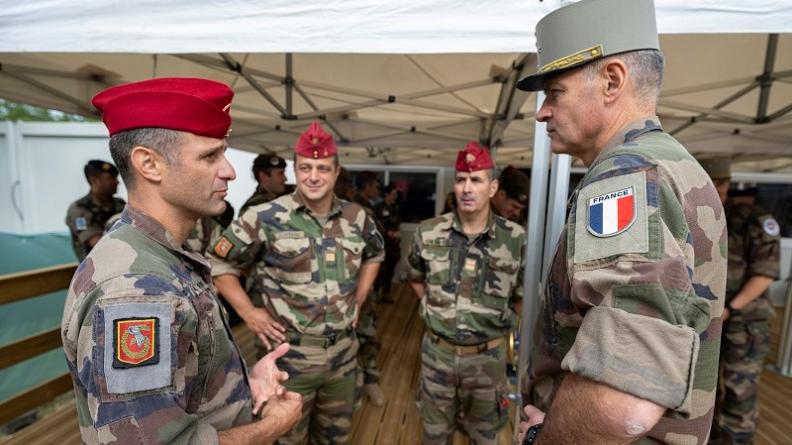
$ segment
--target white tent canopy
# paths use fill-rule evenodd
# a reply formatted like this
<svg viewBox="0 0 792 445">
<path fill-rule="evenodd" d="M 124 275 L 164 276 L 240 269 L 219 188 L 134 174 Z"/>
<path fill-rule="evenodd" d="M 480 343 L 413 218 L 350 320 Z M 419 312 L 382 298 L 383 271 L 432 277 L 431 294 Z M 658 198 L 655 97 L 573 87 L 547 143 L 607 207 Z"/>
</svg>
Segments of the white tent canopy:
<svg viewBox="0 0 792 445">
<path fill-rule="evenodd" d="M 233 146 L 253 151 L 286 151 L 309 121 L 323 118 L 341 142 L 342 154 L 357 163 L 450 164 L 455 151 L 472 138 L 497 148 L 499 161 L 530 166 L 534 127 L 532 95 L 513 90 L 514 80 L 535 68 L 535 21 L 559 5 L 554 1 L 444 1 L 393 3 L 368 1 L 170 2 L 81 2 L 62 0 L 4 3 L 0 9 L 0 97 L 86 115 L 93 113 L 89 99 L 106 85 L 158 76 L 205 76 L 235 85 Z M 792 35 L 774 33 L 792 32 L 792 2 L 763 0 L 755 2 L 656 0 L 658 23 L 668 64 L 659 112 L 663 122 L 691 151 L 731 153 L 746 161 L 760 160 L 755 168 L 782 168 L 789 163 L 776 158 L 792 155 Z"/>
</svg>

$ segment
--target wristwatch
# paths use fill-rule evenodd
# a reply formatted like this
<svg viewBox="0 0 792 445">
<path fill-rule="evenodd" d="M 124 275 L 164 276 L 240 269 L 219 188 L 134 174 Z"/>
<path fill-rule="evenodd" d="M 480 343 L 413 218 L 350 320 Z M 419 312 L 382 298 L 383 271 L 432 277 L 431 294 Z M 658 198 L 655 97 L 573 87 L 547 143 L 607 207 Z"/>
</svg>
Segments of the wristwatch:
<svg viewBox="0 0 792 445">
<path fill-rule="evenodd" d="M 543 424 L 539 423 L 532 426 L 527 430 L 525 436 L 521 445 L 530 445 L 534 444 L 535 440 L 536 440 Z"/>
<path fill-rule="evenodd" d="M 741 311 L 740 310 L 733 307 L 732 302 L 729 302 L 727 305 L 727 309 L 728 307 L 730 317 L 733 316 L 741 315 Z"/>
</svg>

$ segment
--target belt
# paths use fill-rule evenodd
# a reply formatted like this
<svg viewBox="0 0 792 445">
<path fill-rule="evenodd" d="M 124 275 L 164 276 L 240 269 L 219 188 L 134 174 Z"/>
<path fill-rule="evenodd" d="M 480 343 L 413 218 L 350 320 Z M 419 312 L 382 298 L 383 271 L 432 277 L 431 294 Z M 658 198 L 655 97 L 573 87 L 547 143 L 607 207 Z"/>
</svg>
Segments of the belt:
<svg viewBox="0 0 792 445">
<path fill-rule="evenodd" d="M 429 331 L 428 335 L 431 342 L 440 348 L 456 354 L 457 355 L 468 355 L 477 354 L 497 347 L 504 343 L 504 337 L 499 337 L 480 344 L 472 345 L 457 345 Z"/>
<path fill-rule="evenodd" d="M 354 331 L 350 326 L 350 328 L 324 336 L 298 333 L 290 331 L 286 333 L 288 343 L 299 346 L 312 346 L 316 347 L 327 348 L 336 344 L 342 340 L 350 337 Z"/>
</svg>

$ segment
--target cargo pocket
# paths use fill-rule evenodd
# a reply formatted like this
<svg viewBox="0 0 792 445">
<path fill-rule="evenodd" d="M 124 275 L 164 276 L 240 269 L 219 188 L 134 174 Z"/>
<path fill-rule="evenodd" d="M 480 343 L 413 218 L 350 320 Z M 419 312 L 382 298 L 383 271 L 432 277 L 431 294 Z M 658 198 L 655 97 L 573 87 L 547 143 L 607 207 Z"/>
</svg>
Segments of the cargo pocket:
<svg viewBox="0 0 792 445">
<path fill-rule="evenodd" d="M 311 239 L 307 238 L 292 238 L 280 239 L 273 242 L 271 247 L 265 257 L 265 261 L 269 268 L 270 274 L 286 283 L 299 284 L 308 283 L 312 281 L 312 271 L 311 262 L 312 258 Z"/>
<path fill-rule="evenodd" d="M 356 280 L 358 272 L 362 263 L 362 259 L 365 243 L 360 237 L 351 237 L 349 238 L 343 238 L 339 240 L 343 250 L 345 266 L 343 269 L 345 270 L 345 277 L 348 279 Z"/>
<path fill-rule="evenodd" d="M 519 270 L 519 263 L 509 258 L 489 257 L 486 262 L 485 270 L 481 277 L 482 282 L 480 287 L 484 305 L 489 308 L 501 311 L 506 309 L 511 295 L 516 282 L 516 275 Z"/>
<path fill-rule="evenodd" d="M 451 271 L 450 248 L 443 246 L 428 245 L 421 251 L 421 255 L 427 266 L 426 282 L 428 290 L 425 296 L 425 302 L 430 306 L 435 308 L 448 306 L 452 304 L 454 299 L 453 290 L 450 292 L 445 292 L 444 287 L 448 286 L 451 280 Z"/>
</svg>

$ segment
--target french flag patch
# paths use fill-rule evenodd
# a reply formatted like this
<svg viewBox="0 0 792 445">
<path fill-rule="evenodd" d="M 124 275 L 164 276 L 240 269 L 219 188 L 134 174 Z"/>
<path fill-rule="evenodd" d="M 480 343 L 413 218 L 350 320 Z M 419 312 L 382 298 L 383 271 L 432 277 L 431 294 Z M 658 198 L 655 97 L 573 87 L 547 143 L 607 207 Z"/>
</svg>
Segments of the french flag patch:
<svg viewBox="0 0 792 445">
<path fill-rule="evenodd" d="M 635 200 L 633 187 L 629 187 L 624 189 L 600 195 L 589 199 L 588 206 L 588 222 L 587 227 L 590 233 L 598 237 L 608 237 L 620 234 L 631 226 L 636 217 Z"/>
</svg>

